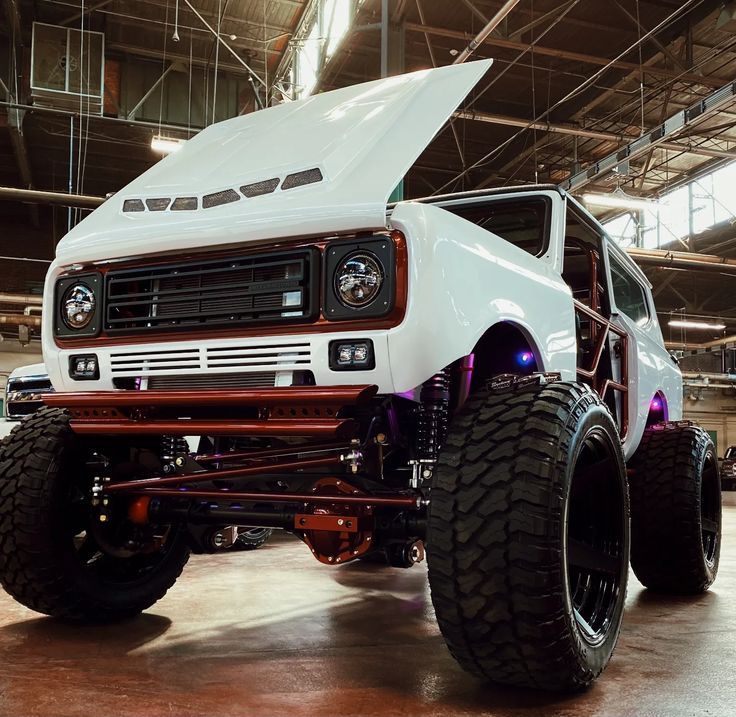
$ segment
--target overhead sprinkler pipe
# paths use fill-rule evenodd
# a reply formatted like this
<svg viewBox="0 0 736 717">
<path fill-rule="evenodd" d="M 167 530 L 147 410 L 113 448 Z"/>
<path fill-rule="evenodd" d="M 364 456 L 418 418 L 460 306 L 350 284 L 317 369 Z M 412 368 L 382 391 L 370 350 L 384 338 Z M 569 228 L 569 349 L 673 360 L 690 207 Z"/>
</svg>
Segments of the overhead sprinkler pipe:
<svg viewBox="0 0 736 717">
<path fill-rule="evenodd" d="M 485 40 L 500 24 L 521 0 L 508 0 L 496 14 L 495 14 L 485 26 L 470 42 L 467 46 L 455 59 L 453 64 L 460 64 L 466 61 Z"/>
<path fill-rule="evenodd" d="M 71 207 L 94 209 L 101 205 L 105 201 L 105 197 L 57 192 L 36 190 L 8 187 L 0 187 L 0 200 L 5 200 L 39 204 L 50 204 Z"/>
<path fill-rule="evenodd" d="M 13 314 L 0 314 L 0 326 L 25 326 L 40 329 L 42 320 L 40 316 L 19 315 Z"/>
<path fill-rule="evenodd" d="M 26 294 L 0 293 L 0 304 L 15 304 L 32 307 L 42 307 L 42 298 L 40 295 Z"/>
</svg>

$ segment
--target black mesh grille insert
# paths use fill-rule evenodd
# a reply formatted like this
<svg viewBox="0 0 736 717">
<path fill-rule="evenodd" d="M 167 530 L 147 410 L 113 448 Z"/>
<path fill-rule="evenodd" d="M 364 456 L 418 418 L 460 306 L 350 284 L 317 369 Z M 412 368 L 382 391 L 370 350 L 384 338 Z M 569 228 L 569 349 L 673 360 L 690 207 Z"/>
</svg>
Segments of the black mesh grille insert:
<svg viewBox="0 0 736 717">
<path fill-rule="evenodd" d="M 240 195 L 233 189 L 228 189 L 203 196 L 202 203 L 203 208 L 205 209 L 225 204 L 237 201 L 240 199 Z"/>
<path fill-rule="evenodd" d="M 168 207 L 171 202 L 171 198 L 153 198 L 146 200 L 146 205 L 150 211 L 164 211 Z"/>
<path fill-rule="evenodd" d="M 183 210 L 196 210 L 198 206 L 198 201 L 196 197 L 177 197 L 174 201 L 171 207 L 172 210 L 180 211 Z"/>
<path fill-rule="evenodd" d="M 310 319 L 316 309 L 318 284 L 314 276 L 318 263 L 314 250 L 297 250 L 290 252 L 231 257 L 222 259 L 161 265 L 143 268 L 111 271 L 106 275 L 105 329 L 110 333 L 132 333 L 169 329 L 190 330 L 248 324 L 275 324 Z"/>
<path fill-rule="evenodd" d="M 251 373 L 219 374 L 202 375 L 156 376 L 148 379 L 148 389 L 155 390 L 225 388 L 260 388 L 273 387 L 275 384 L 276 372 L 255 372 Z"/>
<path fill-rule="evenodd" d="M 322 181 L 323 176 L 319 168 L 310 169 L 298 172 L 287 175 L 282 185 L 282 190 L 286 190 L 313 183 Z"/>
<path fill-rule="evenodd" d="M 280 180 L 277 177 L 272 179 L 266 180 L 246 185 L 240 187 L 240 190 L 245 197 L 254 197 L 272 193 L 278 186 Z"/>
<path fill-rule="evenodd" d="M 145 211 L 145 207 L 143 201 L 139 199 L 129 199 L 124 201 L 123 206 L 123 212 L 141 212 Z"/>
</svg>

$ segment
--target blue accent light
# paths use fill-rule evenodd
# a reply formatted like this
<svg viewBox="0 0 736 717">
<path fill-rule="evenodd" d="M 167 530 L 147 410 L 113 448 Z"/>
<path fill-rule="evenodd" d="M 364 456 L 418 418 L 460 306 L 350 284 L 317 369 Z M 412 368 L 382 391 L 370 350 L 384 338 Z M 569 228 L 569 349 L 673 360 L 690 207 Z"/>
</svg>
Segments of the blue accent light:
<svg viewBox="0 0 736 717">
<path fill-rule="evenodd" d="M 532 353 L 528 351 L 523 351 L 517 355 L 517 363 L 521 366 L 527 366 L 531 365 L 534 361 L 534 357 Z"/>
</svg>

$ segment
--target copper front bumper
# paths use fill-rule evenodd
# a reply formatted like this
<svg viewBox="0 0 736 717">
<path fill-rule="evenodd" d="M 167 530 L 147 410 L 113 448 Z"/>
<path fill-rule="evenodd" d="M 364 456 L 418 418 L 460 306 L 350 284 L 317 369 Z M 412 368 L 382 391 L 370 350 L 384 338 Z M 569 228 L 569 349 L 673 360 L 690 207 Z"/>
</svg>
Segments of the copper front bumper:
<svg viewBox="0 0 736 717">
<path fill-rule="evenodd" d="M 355 434 L 358 425 L 352 419 L 337 417 L 344 407 L 365 405 L 377 394 L 377 386 L 355 386 L 270 388 L 261 390 L 137 391 L 111 391 L 49 394 L 43 397 L 45 405 L 67 409 L 71 415 L 71 428 L 77 433 L 87 435 L 226 435 L 327 438 L 348 438 Z"/>
</svg>

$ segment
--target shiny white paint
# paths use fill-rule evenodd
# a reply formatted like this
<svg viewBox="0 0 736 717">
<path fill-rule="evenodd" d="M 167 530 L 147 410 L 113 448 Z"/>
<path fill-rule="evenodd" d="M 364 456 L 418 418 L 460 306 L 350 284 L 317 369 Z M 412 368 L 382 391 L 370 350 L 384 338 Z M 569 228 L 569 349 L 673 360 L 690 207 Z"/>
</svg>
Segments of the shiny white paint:
<svg viewBox="0 0 736 717">
<path fill-rule="evenodd" d="M 36 376 L 41 377 L 45 377 L 47 373 L 44 363 L 35 363 L 22 366 L 16 368 L 9 374 L 8 379 L 15 378 Z"/>
<path fill-rule="evenodd" d="M 640 268 L 612 240 L 606 240 L 607 251 L 616 255 L 620 263 L 627 267 L 644 288 L 650 315 L 650 320 L 641 326 L 617 309 L 615 297 L 611 297 L 613 322 L 627 331 L 629 338 L 628 357 L 629 383 L 629 430 L 624 443 L 624 451 L 627 459 L 631 457 L 638 446 L 645 428 L 652 399 L 658 394 L 665 398 L 666 416 L 669 420 L 680 420 L 682 416 L 683 396 L 681 372 L 665 348 L 662 333 L 658 322 L 650 284 Z M 609 287 L 611 284 L 610 267 L 606 261 Z"/>
<path fill-rule="evenodd" d="M 257 356 L 264 341 L 283 348 L 277 369 L 285 379 L 293 369 L 312 370 L 318 385 L 374 383 L 385 394 L 410 391 L 456 359 L 471 352 L 484 332 L 499 322 L 512 322 L 526 335 L 542 371 L 558 371 L 566 381 L 576 378 L 576 340 L 572 295 L 561 277 L 567 198 L 550 188 L 529 188 L 525 194 L 546 195 L 553 206 L 547 253 L 539 259 L 435 204 L 409 201 L 398 203 L 387 220 L 386 201 L 395 184 L 490 63 L 482 62 L 427 71 L 341 90 L 214 125 L 132 183 L 63 238 L 47 277 L 43 317 L 43 346 L 46 367 L 57 391 L 113 389 L 113 357 L 127 361 L 116 365 L 114 376 L 182 375 L 264 371 Z M 111 347 L 89 346 L 100 358 L 100 381 L 73 382 L 68 377 L 69 356 L 85 349 L 61 350 L 52 341 L 53 289 L 56 278 L 74 264 L 289 237 L 322 236 L 386 227 L 398 229 L 406 235 L 409 258 L 408 306 L 403 322 L 389 331 L 343 332 L 337 323 L 332 332 L 276 337 L 162 342 Z M 671 419 L 680 417 L 682 401 L 679 373 L 665 350 L 656 320 L 640 328 L 621 315 L 615 318 L 635 338 L 630 343 L 630 427 L 624 450 L 629 458 L 641 438 L 651 398 L 658 392 L 666 397 Z M 320 166 L 326 181 L 206 210 L 122 214 L 123 199 L 199 195 L 315 167 Z M 329 341 L 372 338 L 377 355 L 374 371 L 332 372 L 328 364 Z M 210 354 L 210 348 L 232 348 L 232 361 L 216 363 Z M 644 282 L 643 276 L 625 254 L 621 260 Z M 293 363 L 296 351 L 307 354 L 309 363 Z"/>
<path fill-rule="evenodd" d="M 100 381 L 72 382 L 68 376 L 69 356 L 84 350 L 60 350 L 49 340 L 43 349 L 52 382 L 62 390 L 110 390 L 113 377 L 165 375 L 193 375 L 272 370 L 247 354 L 262 354 L 261 345 L 284 347 L 277 371 L 312 370 L 318 385 L 375 383 L 381 393 L 398 393 L 412 389 L 452 361 L 471 352 L 476 342 L 488 328 L 501 321 L 513 322 L 526 334 L 536 354 L 538 365 L 546 370 L 560 371 L 564 378 L 573 379 L 575 368 L 575 338 L 571 294 L 555 267 L 559 237 L 552 242 L 548 254 L 539 260 L 489 232 L 434 205 L 403 201 L 392 211 L 391 226 L 406 233 L 409 256 L 409 300 L 405 318 L 398 327 L 385 331 L 342 332 L 337 323 L 333 332 L 279 337 L 201 341 L 182 341 L 111 347 L 94 347 L 100 362 Z M 376 368 L 371 371 L 333 372 L 328 365 L 328 347 L 331 340 L 372 338 L 376 354 Z M 211 348 L 230 348 L 240 359 L 218 364 L 208 355 Z M 565 210 L 558 192 L 544 192 L 557 207 L 556 218 Z M 298 351 L 310 362 L 297 364 L 292 359 Z M 50 322 L 43 335 L 52 336 Z"/>
<path fill-rule="evenodd" d="M 397 205 L 391 216 L 391 225 L 408 236 L 410 275 L 407 319 L 389 337 L 392 374 L 397 391 L 414 387 L 418 376 L 430 377 L 439 369 L 470 352 L 488 328 L 500 322 L 509 322 L 521 329 L 532 347 L 541 370 L 560 372 L 565 379 L 572 380 L 575 375 L 576 345 L 572 297 L 557 268 L 557 249 L 560 239 L 556 229 L 547 254 L 539 259 L 474 224 L 431 204 L 405 202 Z M 553 216 L 559 217 L 565 207 L 558 192 L 542 192 L 553 202 Z"/>
<path fill-rule="evenodd" d="M 234 243 L 384 227 L 387 200 L 407 171 L 468 92 L 491 66 L 490 59 L 476 62 L 421 71 L 357 85 L 287 103 L 211 125 L 118 192 L 66 235 L 57 246 L 57 259 L 65 264 Z M 317 167 L 325 178 L 320 182 L 256 197 L 196 211 L 121 212 L 125 198 L 196 197 L 276 177 Z"/>
</svg>

